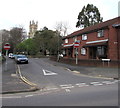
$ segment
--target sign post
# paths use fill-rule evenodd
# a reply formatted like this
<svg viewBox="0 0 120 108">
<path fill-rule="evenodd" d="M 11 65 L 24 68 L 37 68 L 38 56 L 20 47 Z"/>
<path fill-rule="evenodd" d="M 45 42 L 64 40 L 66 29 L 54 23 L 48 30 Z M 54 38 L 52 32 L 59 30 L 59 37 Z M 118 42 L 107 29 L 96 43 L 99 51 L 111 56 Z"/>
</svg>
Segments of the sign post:
<svg viewBox="0 0 120 108">
<path fill-rule="evenodd" d="M 75 42 L 74 44 L 74 48 L 76 48 L 76 64 L 78 64 L 78 51 L 77 51 L 79 46 L 79 42 Z"/>
<path fill-rule="evenodd" d="M 8 50 L 10 49 L 10 45 L 11 44 L 7 43 L 4 45 L 4 49 L 6 50 L 6 71 L 7 69 L 7 62 Z"/>
<path fill-rule="evenodd" d="M 4 49 L 6 50 L 6 57 L 8 54 L 8 50 L 10 49 L 10 45 L 11 44 L 7 43 L 4 45 Z"/>
</svg>

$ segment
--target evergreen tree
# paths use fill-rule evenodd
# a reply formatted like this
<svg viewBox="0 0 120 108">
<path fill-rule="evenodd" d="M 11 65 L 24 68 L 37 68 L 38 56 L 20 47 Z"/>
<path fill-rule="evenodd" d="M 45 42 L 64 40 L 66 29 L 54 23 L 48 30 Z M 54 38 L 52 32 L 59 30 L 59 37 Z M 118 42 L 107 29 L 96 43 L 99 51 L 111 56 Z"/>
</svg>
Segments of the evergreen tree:
<svg viewBox="0 0 120 108">
<path fill-rule="evenodd" d="M 83 7 L 81 12 L 79 13 L 78 18 L 78 22 L 76 23 L 76 27 L 87 27 L 92 25 L 96 25 L 94 24 L 102 22 L 103 18 L 101 16 L 99 11 L 97 7 L 92 4 L 88 4 L 85 8 L 85 6 Z"/>
</svg>

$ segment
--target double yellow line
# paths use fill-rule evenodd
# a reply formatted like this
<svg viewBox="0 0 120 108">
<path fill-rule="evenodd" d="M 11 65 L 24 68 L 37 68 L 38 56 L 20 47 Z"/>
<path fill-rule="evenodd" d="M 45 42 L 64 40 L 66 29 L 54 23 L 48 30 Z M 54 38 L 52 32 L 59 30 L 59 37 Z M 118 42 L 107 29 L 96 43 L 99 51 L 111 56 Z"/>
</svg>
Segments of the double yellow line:
<svg viewBox="0 0 120 108">
<path fill-rule="evenodd" d="M 20 69 L 19 65 L 17 65 L 17 69 L 16 74 L 19 75 L 22 80 L 23 81 L 28 84 L 32 86 L 38 86 L 36 84 L 31 82 L 22 75 Z"/>
</svg>

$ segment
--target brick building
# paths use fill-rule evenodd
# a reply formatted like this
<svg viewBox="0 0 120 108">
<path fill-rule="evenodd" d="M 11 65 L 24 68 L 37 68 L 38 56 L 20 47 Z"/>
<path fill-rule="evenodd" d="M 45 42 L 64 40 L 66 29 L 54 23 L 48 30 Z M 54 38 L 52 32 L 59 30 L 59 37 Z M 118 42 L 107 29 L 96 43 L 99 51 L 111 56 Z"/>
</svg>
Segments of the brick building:
<svg viewBox="0 0 120 108">
<path fill-rule="evenodd" d="M 119 59 L 120 53 L 120 21 L 120 17 L 116 17 L 116 18 L 100 23 L 89 27 L 87 27 L 78 31 L 76 31 L 67 36 L 63 38 L 63 50 L 64 58 L 68 58 L 68 59 L 72 58 L 74 59 L 76 55 L 76 49 L 74 48 L 74 44 L 77 40 L 79 43 L 79 48 L 77 49 L 78 59 L 81 60 L 99 60 L 99 61 L 103 59 L 110 59 L 110 61 L 115 61 L 117 62 L 120 58 Z"/>
</svg>

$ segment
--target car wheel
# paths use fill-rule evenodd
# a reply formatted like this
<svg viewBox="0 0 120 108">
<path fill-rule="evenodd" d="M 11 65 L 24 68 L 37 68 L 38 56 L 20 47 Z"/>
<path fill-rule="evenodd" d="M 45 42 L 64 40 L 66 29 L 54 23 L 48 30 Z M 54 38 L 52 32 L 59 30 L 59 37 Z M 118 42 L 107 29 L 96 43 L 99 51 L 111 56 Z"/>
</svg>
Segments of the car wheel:
<svg viewBox="0 0 120 108">
<path fill-rule="evenodd" d="M 18 60 L 16 63 L 19 64 Z"/>
</svg>

